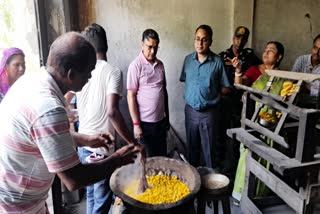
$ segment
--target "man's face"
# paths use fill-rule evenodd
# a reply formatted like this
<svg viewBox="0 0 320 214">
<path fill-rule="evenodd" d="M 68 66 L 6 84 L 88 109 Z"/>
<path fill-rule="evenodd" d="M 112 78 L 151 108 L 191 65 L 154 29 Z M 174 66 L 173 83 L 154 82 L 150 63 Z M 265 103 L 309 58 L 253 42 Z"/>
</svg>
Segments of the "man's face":
<svg viewBox="0 0 320 214">
<path fill-rule="evenodd" d="M 158 41 L 150 38 L 148 39 L 144 39 L 144 41 L 142 41 L 142 45 L 141 45 L 144 56 L 147 60 L 153 62 L 155 60 L 158 48 Z"/>
<path fill-rule="evenodd" d="M 197 32 L 196 32 L 194 41 L 195 49 L 198 54 L 204 54 L 208 53 L 210 47 L 212 43 L 212 41 L 208 34 L 205 30 L 200 28 Z"/>
<path fill-rule="evenodd" d="M 240 51 L 243 49 L 246 44 L 248 40 L 249 39 L 244 36 L 238 36 L 234 35 L 233 38 L 233 47 Z"/>
<path fill-rule="evenodd" d="M 313 59 L 319 61 L 320 61 L 320 39 L 317 39 L 313 45 L 311 52 L 312 58 Z"/>
</svg>

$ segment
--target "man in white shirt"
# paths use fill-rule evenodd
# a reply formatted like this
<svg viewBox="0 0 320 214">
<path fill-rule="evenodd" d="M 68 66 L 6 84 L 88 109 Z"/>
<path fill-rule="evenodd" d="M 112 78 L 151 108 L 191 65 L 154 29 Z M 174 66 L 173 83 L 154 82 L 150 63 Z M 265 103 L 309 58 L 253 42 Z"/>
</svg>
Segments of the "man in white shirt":
<svg viewBox="0 0 320 214">
<path fill-rule="evenodd" d="M 94 134 L 107 131 L 114 135 L 115 131 L 129 144 L 134 144 L 134 140 L 126 125 L 124 120 L 119 110 L 119 101 L 122 95 L 123 85 L 122 73 L 119 69 L 112 66 L 107 60 L 106 53 L 108 48 L 106 34 L 105 30 L 99 24 L 91 24 L 85 28 L 82 34 L 95 48 L 97 60 L 95 68 L 92 72 L 92 77 L 79 93 L 76 94 L 77 98 L 77 105 L 79 117 L 79 133 L 86 134 Z M 87 187 L 87 214 L 91 213 L 95 214 L 102 213 L 107 213 L 110 208 L 112 200 L 112 193 L 109 186 L 109 180 L 106 179 Z M 108 151 L 104 148 L 97 148 L 95 149 L 88 147 L 79 148 L 78 152 L 81 162 L 91 161 L 86 157 L 99 157 L 103 158 L 110 155 L 113 151 Z"/>
</svg>

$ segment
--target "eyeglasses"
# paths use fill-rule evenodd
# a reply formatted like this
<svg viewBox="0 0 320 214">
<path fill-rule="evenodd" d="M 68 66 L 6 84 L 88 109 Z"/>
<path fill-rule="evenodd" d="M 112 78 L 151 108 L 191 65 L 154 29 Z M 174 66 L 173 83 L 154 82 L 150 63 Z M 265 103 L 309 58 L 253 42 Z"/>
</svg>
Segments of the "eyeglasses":
<svg viewBox="0 0 320 214">
<path fill-rule="evenodd" d="M 210 39 L 206 38 L 201 38 L 203 39 L 197 38 L 195 38 L 195 42 L 200 43 L 209 43 L 210 41 Z"/>
</svg>

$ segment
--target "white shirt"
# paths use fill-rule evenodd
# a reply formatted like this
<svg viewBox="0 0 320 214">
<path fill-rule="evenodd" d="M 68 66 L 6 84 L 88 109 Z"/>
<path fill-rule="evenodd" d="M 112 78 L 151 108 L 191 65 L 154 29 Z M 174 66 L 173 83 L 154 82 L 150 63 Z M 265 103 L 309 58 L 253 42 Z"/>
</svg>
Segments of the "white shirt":
<svg viewBox="0 0 320 214">
<path fill-rule="evenodd" d="M 79 117 L 79 133 L 91 135 L 107 131 L 114 135 L 115 131 L 107 115 L 107 96 L 111 94 L 116 94 L 122 96 L 123 85 L 123 81 L 122 72 L 118 69 L 114 67 L 109 63 L 105 61 L 101 60 L 97 60 L 96 67 L 92 72 L 92 76 L 87 83 L 80 92 L 76 93 L 77 99 L 77 105 Z M 107 151 L 103 148 L 99 148 L 95 149 L 88 147 L 84 147 L 93 152 L 103 155 L 107 155 Z"/>
</svg>

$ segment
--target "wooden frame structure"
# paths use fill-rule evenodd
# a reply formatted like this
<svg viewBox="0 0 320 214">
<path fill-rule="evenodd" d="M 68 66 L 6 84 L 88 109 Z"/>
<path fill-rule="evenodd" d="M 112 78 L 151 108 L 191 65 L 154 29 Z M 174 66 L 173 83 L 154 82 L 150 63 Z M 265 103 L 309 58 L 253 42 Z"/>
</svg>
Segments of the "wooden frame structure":
<svg viewBox="0 0 320 214">
<path fill-rule="evenodd" d="M 246 178 L 244 191 L 241 200 L 241 208 L 244 213 L 262 213 L 261 209 L 269 205 L 275 205 L 284 202 L 297 213 L 312 213 L 314 204 L 320 201 L 320 182 L 318 178 L 320 167 L 320 160 L 316 160 L 319 154 L 316 154 L 315 149 L 319 133 L 317 122 L 320 117 L 320 110 L 301 108 L 294 104 L 298 92 L 292 94 L 288 101 L 283 101 L 282 97 L 269 93 L 271 85 L 275 77 L 279 77 L 292 80 L 297 81 L 297 91 L 299 91 L 303 82 L 309 83 L 315 80 L 320 79 L 320 75 L 310 74 L 273 70 L 267 70 L 270 78 L 265 91 L 259 91 L 252 88 L 241 85 L 234 85 L 239 89 L 244 90 L 242 120 L 241 118 L 242 128 L 228 129 L 227 134 L 231 137 L 236 139 L 245 145 L 248 149 L 248 153 L 246 157 Z M 282 113 L 275 128 L 271 130 L 264 127 L 257 123 L 260 111 L 265 104 Z M 263 182 L 267 187 L 275 193 L 276 197 L 260 198 L 255 197 L 256 183 L 256 178 Z M 252 100 L 258 103 L 252 116 L 249 113 L 248 105 Z M 269 170 L 257 161 L 260 157 L 271 164 L 272 168 Z M 274 146 L 270 147 L 265 141 L 266 137 L 274 142 Z M 292 138 L 288 138 L 285 134 L 289 132 L 294 133 Z"/>
</svg>

